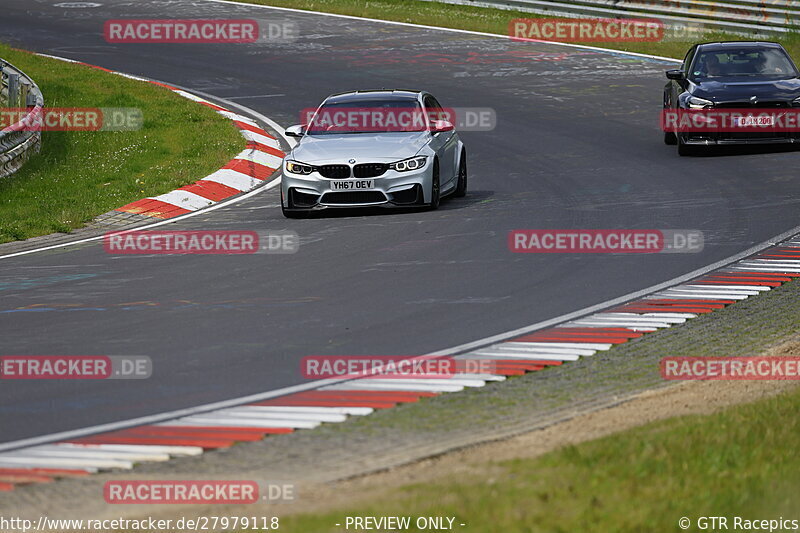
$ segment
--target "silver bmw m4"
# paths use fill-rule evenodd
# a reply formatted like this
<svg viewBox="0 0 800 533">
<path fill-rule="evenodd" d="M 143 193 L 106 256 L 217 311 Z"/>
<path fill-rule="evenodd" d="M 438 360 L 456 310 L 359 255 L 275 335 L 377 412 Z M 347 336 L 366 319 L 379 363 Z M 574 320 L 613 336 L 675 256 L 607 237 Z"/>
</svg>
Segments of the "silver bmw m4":
<svg viewBox="0 0 800 533">
<path fill-rule="evenodd" d="M 288 128 L 285 135 L 297 138 L 299 143 L 286 155 L 283 165 L 281 192 L 282 211 L 286 217 L 296 217 L 313 210 L 373 206 L 392 207 L 425 206 L 436 210 L 441 198 L 449 195 L 465 196 L 467 187 L 467 171 L 466 150 L 453 125 L 454 113 L 443 108 L 432 95 L 423 91 L 393 90 L 376 90 L 343 93 L 330 96 L 317 108 L 305 111 L 303 124 Z"/>
</svg>

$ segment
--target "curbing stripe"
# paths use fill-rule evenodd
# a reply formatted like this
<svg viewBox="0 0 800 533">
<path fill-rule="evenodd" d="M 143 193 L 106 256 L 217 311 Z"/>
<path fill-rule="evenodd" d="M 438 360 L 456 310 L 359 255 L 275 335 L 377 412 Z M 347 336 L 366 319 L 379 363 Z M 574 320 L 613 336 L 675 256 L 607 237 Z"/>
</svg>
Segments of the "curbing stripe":
<svg viewBox="0 0 800 533">
<path fill-rule="evenodd" d="M 251 189 L 258 185 L 261 181 L 253 177 L 248 176 L 232 169 L 221 169 L 205 178 L 201 181 L 210 181 L 222 184 L 240 191 L 241 192 Z"/>
</svg>

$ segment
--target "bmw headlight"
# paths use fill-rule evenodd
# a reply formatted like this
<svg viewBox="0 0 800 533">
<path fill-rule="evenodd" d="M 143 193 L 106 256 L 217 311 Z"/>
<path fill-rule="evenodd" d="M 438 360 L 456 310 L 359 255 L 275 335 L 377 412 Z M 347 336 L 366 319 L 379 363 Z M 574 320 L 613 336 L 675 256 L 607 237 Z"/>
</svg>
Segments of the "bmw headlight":
<svg viewBox="0 0 800 533">
<path fill-rule="evenodd" d="M 686 104 L 689 109 L 705 109 L 714 107 L 714 102 L 701 98 L 693 96 L 686 99 Z"/>
<path fill-rule="evenodd" d="M 422 169 L 425 165 L 427 157 L 425 156 L 420 156 L 411 158 L 392 163 L 388 167 L 399 172 L 403 172 L 408 171 Z"/>
<path fill-rule="evenodd" d="M 800 107 L 800 97 L 799 97 L 792 101 L 792 107 Z"/>
<path fill-rule="evenodd" d="M 289 172 L 294 174 L 307 175 L 311 174 L 314 170 L 314 166 L 291 160 L 287 160 L 286 165 L 286 170 Z"/>
</svg>

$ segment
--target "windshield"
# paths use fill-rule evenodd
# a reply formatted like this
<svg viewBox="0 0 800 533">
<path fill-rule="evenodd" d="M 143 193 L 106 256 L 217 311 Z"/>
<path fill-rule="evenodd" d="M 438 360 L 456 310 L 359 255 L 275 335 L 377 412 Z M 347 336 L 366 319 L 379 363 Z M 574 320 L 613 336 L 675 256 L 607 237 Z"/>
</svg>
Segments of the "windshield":
<svg viewBox="0 0 800 533">
<path fill-rule="evenodd" d="M 798 76 L 797 71 L 783 50 L 774 48 L 752 49 L 746 49 L 706 52 L 699 54 L 692 68 L 691 78 L 696 79 L 744 76 L 754 78 L 779 79 Z"/>
<path fill-rule="evenodd" d="M 311 135 L 367 133 L 400 132 L 417 132 L 426 130 L 428 124 L 422 108 L 416 100 L 410 99 L 388 99 L 382 100 L 349 101 L 345 102 L 324 104 L 317 112 L 309 124 L 306 132 Z"/>
</svg>

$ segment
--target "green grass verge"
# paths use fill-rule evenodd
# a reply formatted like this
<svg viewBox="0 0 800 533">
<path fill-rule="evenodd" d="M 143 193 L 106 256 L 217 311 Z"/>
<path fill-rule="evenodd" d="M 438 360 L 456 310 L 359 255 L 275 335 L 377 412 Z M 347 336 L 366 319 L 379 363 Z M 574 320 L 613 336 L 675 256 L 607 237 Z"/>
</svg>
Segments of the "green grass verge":
<svg viewBox="0 0 800 533">
<path fill-rule="evenodd" d="M 240 2 L 325 12 L 354 16 L 460 29 L 489 33 L 507 35 L 509 23 L 514 18 L 534 18 L 541 17 L 529 12 L 465 6 L 418 0 L 235 0 Z M 667 41 L 651 43 L 578 43 L 600 47 L 682 59 L 694 41 Z M 790 34 L 776 39 L 784 45 L 793 57 L 800 61 L 800 34 Z M 709 32 L 700 40 L 705 41 L 748 39 L 739 35 L 722 32 Z"/>
<path fill-rule="evenodd" d="M 0 180 L 0 243 L 56 232 L 66 232 L 84 225 L 98 215 L 141 198 L 161 194 L 198 180 L 221 167 L 245 146 L 245 141 L 233 124 L 209 108 L 183 98 L 155 85 L 136 81 L 87 67 L 41 57 L 0 44 L 0 56 L 24 71 L 35 80 L 43 92 L 46 107 L 134 107 L 142 110 L 145 124 L 140 131 L 44 132 L 41 154 L 32 158 L 18 173 Z"/>
<path fill-rule="evenodd" d="M 288 531 L 343 531 L 333 525 L 343 522 L 345 516 L 454 516 L 467 527 L 455 529 L 476 532 L 501 531 L 505 533 L 597 531 L 633 532 L 680 531 L 678 520 L 685 516 L 692 520 L 690 531 L 697 531 L 698 516 L 728 516 L 731 529 L 734 515 L 749 519 L 800 519 L 796 512 L 800 507 L 800 456 L 796 453 L 800 424 L 800 389 L 752 404 L 738 405 L 716 415 L 677 417 L 574 446 L 569 446 L 534 459 L 507 461 L 492 465 L 491 476 L 455 477 L 429 484 L 404 486 L 389 497 L 335 513 L 290 516 L 281 519 L 281 529 Z"/>
</svg>

